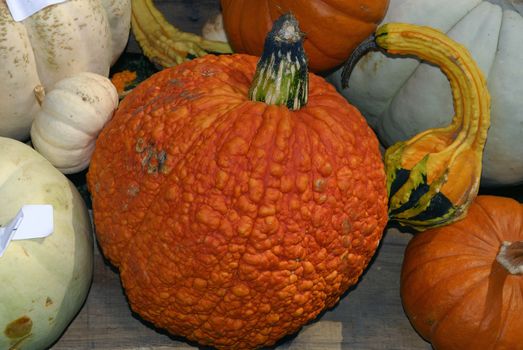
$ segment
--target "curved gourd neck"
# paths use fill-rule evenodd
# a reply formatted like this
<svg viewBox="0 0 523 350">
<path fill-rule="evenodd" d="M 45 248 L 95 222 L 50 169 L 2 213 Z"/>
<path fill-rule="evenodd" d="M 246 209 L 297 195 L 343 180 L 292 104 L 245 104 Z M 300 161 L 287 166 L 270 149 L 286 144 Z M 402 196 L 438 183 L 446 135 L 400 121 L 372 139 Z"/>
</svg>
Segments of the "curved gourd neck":
<svg viewBox="0 0 523 350">
<path fill-rule="evenodd" d="M 424 27 L 419 31 L 406 31 L 387 24 L 378 29 L 376 33 L 376 44 L 391 54 L 412 55 L 437 65 L 448 78 L 452 91 L 454 110 L 454 114 L 451 124 L 446 128 L 455 130 L 457 134 L 450 147 L 446 152 L 449 152 L 463 144 L 468 145 L 472 144 L 481 146 L 485 143 L 488 128 L 490 124 L 490 96 L 488 92 L 485 79 L 475 62 L 466 48 L 460 44 L 449 40 L 446 35 L 432 28 Z"/>
</svg>

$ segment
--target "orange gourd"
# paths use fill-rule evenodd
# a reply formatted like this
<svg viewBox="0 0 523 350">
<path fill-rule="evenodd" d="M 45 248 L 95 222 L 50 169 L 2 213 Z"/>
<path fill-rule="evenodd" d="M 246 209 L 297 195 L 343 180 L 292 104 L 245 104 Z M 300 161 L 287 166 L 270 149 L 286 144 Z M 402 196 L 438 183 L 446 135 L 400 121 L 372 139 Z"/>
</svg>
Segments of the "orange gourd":
<svg viewBox="0 0 523 350">
<path fill-rule="evenodd" d="M 358 1 L 320 0 L 303 1 L 289 0 L 221 0 L 224 27 L 229 43 L 235 52 L 261 55 L 266 34 L 271 28 L 273 21 L 281 15 L 289 11 L 293 13 L 300 23 L 301 30 L 305 33 L 304 47 L 309 59 L 309 68 L 313 71 L 325 71 L 333 68 L 343 63 L 349 56 L 356 46 L 373 32 L 386 13 L 389 0 L 362 0 Z"/>
<path fill-rule="evenodd" d="M 208 55 L 159 72 L 133 89 L 123 100 L 115 115 L 99 136 L 88 174 L 98 241 L 106 257 L 118 267 L 131 308 L 145 319 L 170 332 L 215 348 L 244 349 L 273 344 L 284 335 L 295 332 L 325 309 L 334 306 L 345 291 L 356 283 L 378 246 L 387 218 L 385 174 L 377 139 L 360 114 L 322 78 L 308 73 L 301 45 L 302 37 L 293 20 L 287 16 L 275 26 L 273 35 L 280 37 L 279 43 L 269 37 L 269 49 L 261 59 L 247 55 Z M 273 90 L 276 72 L 277 81 L 290 84 Z"/>
<path fill-rule="evenodd" d="M 422 337 L 431 342 L 435 349 L 457 350 L 478 349 L 523 349 L 523 205 L 512 199 L 493 196 L 478 196 L 472 204 L 465 219 L 440 228 L 428 230 L 413 237 L 406 250 L 401 274 L 401 295 L 405 311 L 414 327 Z"/>
</svg>

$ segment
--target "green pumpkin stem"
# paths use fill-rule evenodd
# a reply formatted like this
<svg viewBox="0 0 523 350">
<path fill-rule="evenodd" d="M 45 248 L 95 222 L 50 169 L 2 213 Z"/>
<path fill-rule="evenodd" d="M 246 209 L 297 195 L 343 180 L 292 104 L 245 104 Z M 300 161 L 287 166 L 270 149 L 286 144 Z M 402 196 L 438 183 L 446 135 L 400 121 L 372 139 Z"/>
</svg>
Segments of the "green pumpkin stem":
<svg viewBox="0 0 523 350">
<path fill-rule="evenodd" d="M 516 275 L 516 274 L 523 275 L 523 241 L 517 241 L 515 242 L 503 242 L 497 255 L 496 260 L 510 273 Z"/>
<path fill-rule="evenodd" d="M 292 110 L 298 110 L 307 103 L 308 95 L 308 76 L 307 59 L 303 47 L 304 34 L 300 31 L 297 19 L 292 14 L 288 13 L 283 15 L 276 21 L 266 38 L 263 53 L 258 62 L 255 74 L 249 92 L 249 98 L 253 101 L 258 101 L 273 105 L 285 105 Z"/>
</svg>

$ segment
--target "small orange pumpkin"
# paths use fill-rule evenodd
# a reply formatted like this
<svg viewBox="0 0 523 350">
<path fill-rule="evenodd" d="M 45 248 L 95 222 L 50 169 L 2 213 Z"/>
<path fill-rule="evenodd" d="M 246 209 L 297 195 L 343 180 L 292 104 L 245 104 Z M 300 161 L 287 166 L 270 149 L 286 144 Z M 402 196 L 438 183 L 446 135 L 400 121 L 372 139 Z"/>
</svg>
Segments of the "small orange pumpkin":
<svg viewBox="0 0 523 350">
<path fill-rule="evenodd" d="M 309 59 L 309 69 L 316 72 L 331 69 L 343 63 L 349 56 L 355 47 L 372 33 L 384 16 L 388 6 L 389 0 L 361 0 L 357 1 L 319 0 L 300 1 L 292 0 L 221 0 L 224 27 L 229 43 L 235 52 L 246 53 L 257 56 L 261 55 L 265 38 L 276 18 L 289 11 L 298 19 L 301 29 L 306 35 L 304 43 L 305 50 Z"/>
<path fill-rule="evenodd" d="M 472 349 L 523 349 L 523 205 L 512 199 L 493 196 L 478 196 L 469 208 L 466 218 L 461 221 L 439 228 L 428 230 L 413 237 L 406 250 L 401 274 L 401 295 L 405 311 L 413 326 L 423 338 L 432 343 L 435 349 L 457 350 Z"/>
<path fill-rule="evenodd" d="M 88 183 L 92 196 L 97 236 L 104 253 L 120 270 L 122 282 L 132 309 L 153 324 L 168 331 L 216 348 L 239 349 L 254 348 L 272 344 L 285 335 L 295 332 L 326 308 L 334 306 L 345 291 L 356 283 L 376 250 L 387 220 L 385 174 L 377 139 L 360 114 L 322 78 L 308 73 L 301 45 L 302 38 L 293 21 L 285 19 L 276 32 L 278 36 L 256 66 L 258 58 L 245 55 L 208 55 L 160 72 L 134 88 L 123 100 L 115 115 L 99 136 L 88 173 Z M 285 85 L 274 89 L 274 80 Z M 288 99 L 279 97 L 289 91 Z"/>
</svg>

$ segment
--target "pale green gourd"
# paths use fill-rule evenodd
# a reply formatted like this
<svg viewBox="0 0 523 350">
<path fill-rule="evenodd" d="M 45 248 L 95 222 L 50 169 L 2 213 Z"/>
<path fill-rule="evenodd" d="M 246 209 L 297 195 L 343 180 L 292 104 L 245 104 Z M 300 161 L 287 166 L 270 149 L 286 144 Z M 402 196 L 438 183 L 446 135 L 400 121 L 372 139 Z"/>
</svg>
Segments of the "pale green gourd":
<svg viewBox="0 0 523 350">
<path fill-rule="evenodd" d="M 53 208 L 54 232 L 46 238 L 11 241 L 0 260 L 0 280 L 2 284 L 0 291 L 0 349 L 35 350 L 46 349 L 59 338 L 84 303 L 91 283 L 93 270 L 93 232 L 88 211 L 83 200 L 72 183 L 42 156 L 25 144 L 12 139 L 0 137 L 0 225 L 5 225 L 14 217 L 23 204 L 51 204 Z"/>
</svg>

